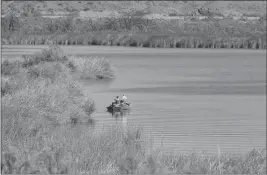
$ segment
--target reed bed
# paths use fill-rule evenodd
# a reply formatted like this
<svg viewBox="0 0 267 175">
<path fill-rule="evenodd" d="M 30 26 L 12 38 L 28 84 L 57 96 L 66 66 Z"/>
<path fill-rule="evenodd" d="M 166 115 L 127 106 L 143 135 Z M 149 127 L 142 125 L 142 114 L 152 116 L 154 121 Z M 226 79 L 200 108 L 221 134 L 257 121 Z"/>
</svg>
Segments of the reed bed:
<svg viewBox="0 0 267 175">
<path fill-rule="evenodd" d="M 266 36 L 253 37 L 219 37 L 215 38 L 211 37 L 191 36 L 182 36 L 184 35 L 170 36 L 169 38 L 168 34 L 160 36 L 146 36 L 145 38 L 137 35 L 136 36 L 124 35 L 123 39 L 118 37 L 118 35 L 109 35 L 103 34 L 103 36 L 97 38 L 95 37 L 90 37 L 86 35 L 78 35 L 77 33 L 77 37 L 71 37 L 60 35 L 54 38 L 39 36 L 34 37 L 36 38 L 22 38 L 19 41 L 16 37 L 12 37 L 8 40 L 4 40 L 2 44 L 20 44 L 26 43 L 32 45 L 44 45 L 48 44 L 69 45 L 101 45 L 118 46 L 137 47 L 172 48 L 217 48 L 250 49 L 266 49 Z"/>
<path fill-rule="evenodd" d="M 2 44 L 26 44 L 33 45 L 40 44 L 45 45 L 49 44 L 70 45 L 105 45 L 118 46 L 141 47 L 182 48 L 232 48 L 255 49 L 266 49 L 266 19 L 261 18 L 259 21 L 248 21 L 245 23 L 228 18 L 214 21 L 208 20 L 201 20 L 187 19 L 183 20 L 177 19 L 164 20 L 150 19 L 144 19 L 138 15 L 138 17 L 132 16 L 132 20 L 126 19 L 129 21 L 127 25 L 124 19 L 108 19 L 104 18 L 98 21 L 86 20 L 65 19 L 63 18 L 46 20 L 40 16 L 40 27 L 18 28 L 13 31 L 9 31 L 8 26 L 9 23 L 3 23 Z M 157 33 L 162 35 L 159 38 Z"/>
</svg>

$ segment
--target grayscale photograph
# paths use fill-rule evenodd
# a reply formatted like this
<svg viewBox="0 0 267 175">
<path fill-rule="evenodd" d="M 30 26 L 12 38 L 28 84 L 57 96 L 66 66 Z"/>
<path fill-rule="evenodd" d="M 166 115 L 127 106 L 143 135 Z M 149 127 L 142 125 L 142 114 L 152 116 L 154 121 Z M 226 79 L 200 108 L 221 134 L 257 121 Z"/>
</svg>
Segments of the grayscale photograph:
<svg viewBox="0 0 267 175">
<path fill-rule="evenodd" d="M 181 1 L 177 0 L 165 1 L 92 1 L 88 0 L 78 1 L 17 1 L 1 0 L 1 174 L 266 174 L 266 50 L 267 46 L 266 35 L 266 1 Z"/>
</svg>

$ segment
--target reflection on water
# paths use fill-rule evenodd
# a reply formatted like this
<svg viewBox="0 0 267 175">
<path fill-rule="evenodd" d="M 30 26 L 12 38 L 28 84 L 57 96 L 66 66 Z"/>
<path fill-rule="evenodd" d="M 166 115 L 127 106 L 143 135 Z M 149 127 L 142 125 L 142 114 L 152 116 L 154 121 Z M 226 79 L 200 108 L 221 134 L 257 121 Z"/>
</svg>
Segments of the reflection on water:
<svg viewBox="0 0 267 175">
<path fill-rule="evenodd" d="M 82 121 L 74 120 L 72 119 L 70 123 L 68 124 L 67 125 L 73 128 L 76 128 L 78 125 L 78 127 L 83 126 L 87 127 L 94 128 L 96 124 L 96 120 L 90 117 L 90 119 L 89 117 L 86 121 L 80 122 Z"/>
<path fill-rule="evenodd" d="M 106 112 L 110 113 L 111 116 L 117 121 L 124 118 L 127 118 L 127 116 L 131 115 L 131 111 L 129 110 L 122 110 L 118 111 L 108 111 Z"/>
<path fill-rule="evenodd" d="M 128 131 L 127 130 L 128 120 L 128 116 L 132 115 L 131 114 L 131 111 L 129 110 L 122 110 L 118 111 L 106 111 L 111 115 L 114 120 L 115 118 L 116 124 L 123 126 L 124 132 Z"/>
</svg>

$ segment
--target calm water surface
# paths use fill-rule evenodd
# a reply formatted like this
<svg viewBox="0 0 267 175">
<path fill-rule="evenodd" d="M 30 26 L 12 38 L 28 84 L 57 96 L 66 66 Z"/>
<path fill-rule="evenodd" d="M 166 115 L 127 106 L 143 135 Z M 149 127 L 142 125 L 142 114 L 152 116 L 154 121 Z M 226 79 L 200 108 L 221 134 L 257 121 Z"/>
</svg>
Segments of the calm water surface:
<svg viewBox="0 0 267 175">
<path fill-rule="evenodd" d="M 100 48 L 79 46 L 79 47 L 68 46 L 63 48 L 68 54 L 91 55 L 106 56 L 116 68 L 117 78 L 112 82 L 92 85 L 88 85 L 88 91 L 92 92 L 92 97 L 96 103 L 97 110 L 93 116 L 96 121 L 96 129 L 101 129 L 103 125 L 117 124 L 142 125 L 146 135 L 150 134 L 153 138 L 155 147 L 160 146 L 163 141 L 163 148 L 179 150 L 202 150 L 215 151 L 218 144 L 222 151 L 245 151 L 253 147 L 262 148 L 266 146 L 266 68 L 266 51 L 247 50 L 209 50 L 177 49 L 152 49 L 122 48 L 116 47 L 112 48 L 104 47 Z M 106 112 L 106 108 L 114 97 L 113 96 L 126 94 L 133 107 L 132 111 L 124 116 L 115 117 Z M 10 56 L 31 53 L 44 46 L 4 46 L 2 54 Z"/>
</svg>

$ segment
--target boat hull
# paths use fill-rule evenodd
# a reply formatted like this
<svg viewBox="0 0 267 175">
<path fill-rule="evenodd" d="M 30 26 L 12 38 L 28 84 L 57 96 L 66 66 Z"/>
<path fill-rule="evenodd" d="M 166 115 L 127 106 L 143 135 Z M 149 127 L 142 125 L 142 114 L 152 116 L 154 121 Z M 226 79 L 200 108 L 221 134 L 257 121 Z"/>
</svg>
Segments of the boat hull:
<svg viewBox="0 0 267 175">
<path fill-rule="evenodd" d="M 111 106 L 111 105 L 107 107 L 107 110 L 110 111 L 117 111 L 130 110 L 131 108 L 131 106 L 130 105 L 116 106 Z"/>
</svg>

